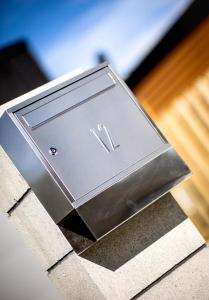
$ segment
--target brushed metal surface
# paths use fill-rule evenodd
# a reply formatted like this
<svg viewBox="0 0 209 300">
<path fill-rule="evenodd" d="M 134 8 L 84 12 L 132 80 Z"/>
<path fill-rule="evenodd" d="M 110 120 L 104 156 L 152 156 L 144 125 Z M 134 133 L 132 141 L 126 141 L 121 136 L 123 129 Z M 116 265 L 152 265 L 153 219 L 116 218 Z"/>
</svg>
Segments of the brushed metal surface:
<svg viewBox="0 0 209 300">
<path fill-rule="evenodd" d="M 56 92 L 53 96 L 53 99 L 47 99 L 47 103 L 40 105 L 40 107 L 34 109 L 32 104 L 29 109 L 32 110 L 24 114 L 24 110 L 19 112 L 19 115 L 23 114 L 24 121 L 28 124 L 27 125 L 33 128 L 54 117 L 60 114 L 82 102 L 87 100 L 92 97 L 96 96 L 98 93 L 103 92 L 107 89 L 115 85 L 115 83 L 108 73 L 107 73 L 80 86 L 70 91 L 63 91 L 63 93 L 60 97 Z"/>
<path fill-rule="evenodd" d="M 78 229 L 85 227 L 88 234 L 97 240 L 157 199 L 189 174 L 189 170 L 140 106 L 131 92 L 107 64 L 103 64 L 95 68 L 45 91 L 6 111 L 0 122 L 0 140 L 2 145 L 57 224 L 63 224 L 67 227 L 78 221 Z"/>
<path fill-rule="evenodd" d="M 109 85 L 109 89 L 101 90 L 101 76 L 103 80 L 108 76 L 109 71 L 107 68 L 106 75 L 102 75 L 93 80 L 89 77 L 89 82 L 76 89 L 64 96 L 66 102 L 67 96 L 69 104 L 74 100 L 77 104 L 72 106 L 68 110 L 64 110 L 54 118 L 47 121 L 35 128 L 31 128 L 25 124 L 26 129 L 44 157 L 56 173 L 60 180 L 74 199 L 77 200 L 91 192 L 88 198 L 90 198 L 112 184 L 112 180 L 117 181 L 117 175 L 123 172 L 130 172 L 135 168 L 144 164 L 143 160 L 157 151 L 164 150 L 167 146 L 161 137 L 147 120 L 143 112 L 135 102 L 129 96 L 124 89 L 118 82 L 114 85 Z M 32 105 L 30 115 L 33 114 L 33 122 L 30 118 L 30 124 L 35 124 L 35 117 L 40 123 L 40 118 L 45 119 L 47 114 L 51 114 L 52 100 L 49 103 L 34 110 Z M 112 144 L 105 130 L 108 128 L 109 133 L 120 146 L 115 149 L 117 151 L 110 151 Z M 95 138 L 95 134 L 100 134 L 103 141 L 104 147 L 107 151 L 104 150 Z M 100 90 L 99 94 L 97 93 L 88 101 L 89 92 L 88 91 L 91 82 L 91 96 L 94 91 Z M 57 148 L 57 156 L 51 156 L 49 150 L 51 146 Z M 55 112 L 60 107 L 59 102 L 55 102 L 54 107 Z M 21 114 L 25 117 L 24 109 L 17 114 Z M 46 108 L 50 105 L 49 112 Z M 101 126 L 104 130 L 98 130 Z M 93 136 L 91 131 L 95 132 Z M 80 91 L 82 89 L 86 92 Z"/>
<path fill-rule="evenodd" d="M 176 152 L 173 148 L 171 148 L 148 163 L 131 174 L 110 187 L 106 190 L 93 198 L 88 202 L 78 207 L 77 211 L 81 217 L 88 225 L 88 227 L 96 239 L 100 238 L 123 222 L 128 220 L 128 219 L 154 202 L 189 175 L 188 169 Z"/>
</svg>

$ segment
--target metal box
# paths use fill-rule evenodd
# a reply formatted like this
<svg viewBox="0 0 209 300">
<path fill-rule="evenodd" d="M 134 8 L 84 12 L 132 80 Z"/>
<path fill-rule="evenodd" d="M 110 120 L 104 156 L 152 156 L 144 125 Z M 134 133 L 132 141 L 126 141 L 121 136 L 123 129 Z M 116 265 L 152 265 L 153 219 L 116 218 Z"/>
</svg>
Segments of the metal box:
<svg viewBox="0 0 209 300">
<path fill-rule="evenodd" d="M 131 92 L 107 64 L 103 64 L 74 78 L 61 83 L 9 109 L 3 114 L 0 124 L 0 140 L 1 144 L 19 170 L 56 223 L 64 228 L 73 228 L 82 234 L 86 234 L 96 241 L 167 192 L 190 173 L 188 168 L 145 113 Z"/>
</svg>

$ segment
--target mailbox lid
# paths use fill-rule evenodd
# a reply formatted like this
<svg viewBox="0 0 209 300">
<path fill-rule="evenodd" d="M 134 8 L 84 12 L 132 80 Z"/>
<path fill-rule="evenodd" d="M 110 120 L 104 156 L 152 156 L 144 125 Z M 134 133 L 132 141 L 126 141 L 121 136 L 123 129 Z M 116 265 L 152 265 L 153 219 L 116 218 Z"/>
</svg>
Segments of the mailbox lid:
<svg viewBox="0 0 209 300">
<path fill-rule="evenodd" d="M 70 194 L 72 200 L 80 204 L 98 194 L 105 189 L 142 166 L 167 149 L 169 146 L 159 133 L 140 107 L 110 69 L 107 67 L 80 80 L 72 85 L 35 102 L 15 113 L 17 117 L 24 127 L 47 163 Z M 50 148 L 56 149 L 56 155 L 52 155 Z"/>
</svg>

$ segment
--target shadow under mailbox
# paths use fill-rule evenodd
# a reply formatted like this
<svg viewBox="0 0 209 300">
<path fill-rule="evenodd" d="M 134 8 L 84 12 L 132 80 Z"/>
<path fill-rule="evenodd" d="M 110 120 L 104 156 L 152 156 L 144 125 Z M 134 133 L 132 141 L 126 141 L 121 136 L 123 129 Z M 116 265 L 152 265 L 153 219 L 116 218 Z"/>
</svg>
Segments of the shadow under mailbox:
<svg viewBox="0 0 209 300">
<path fill-rule="evenodd" d="M 142 251 L 175 227 L 184 220 L 186 219 L 186 216 L 176 202 L 170 193 L 168 193 L 159 200 L 148 207 L 141 212 L 96 243 L 86 234 L 86 237 L 82 236 L 72 228 L 68 230 L 61 228 L 71 244 L 79 250 L 88 247 L 90 247 L 79 255 L 84 258 L 113 271 L 117 269 Z"/>
</svg>

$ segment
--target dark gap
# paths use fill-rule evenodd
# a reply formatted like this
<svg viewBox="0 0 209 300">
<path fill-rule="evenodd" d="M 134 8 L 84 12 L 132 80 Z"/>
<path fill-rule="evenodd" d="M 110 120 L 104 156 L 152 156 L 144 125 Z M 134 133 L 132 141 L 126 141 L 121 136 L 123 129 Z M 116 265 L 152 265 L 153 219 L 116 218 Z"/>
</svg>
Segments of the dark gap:
<svg viewBox="0 0 209 300">
<path fill-rule="evenodd" d="M 31 188 L 28 188 L 26 191 L 16 202 L 7 212 L 10 217 L 12 213 L 15 209 L 16 209 L 26 196 L 31 190 Z"/>
</svg>

